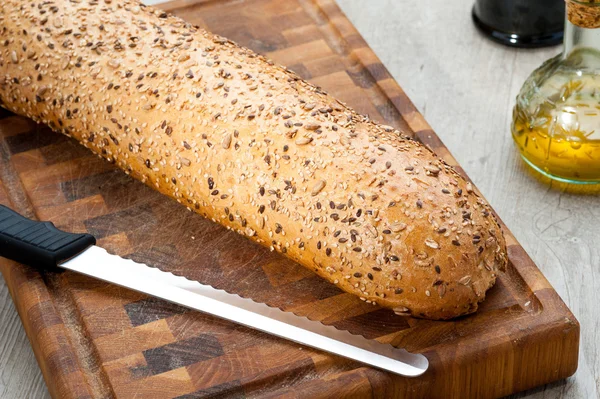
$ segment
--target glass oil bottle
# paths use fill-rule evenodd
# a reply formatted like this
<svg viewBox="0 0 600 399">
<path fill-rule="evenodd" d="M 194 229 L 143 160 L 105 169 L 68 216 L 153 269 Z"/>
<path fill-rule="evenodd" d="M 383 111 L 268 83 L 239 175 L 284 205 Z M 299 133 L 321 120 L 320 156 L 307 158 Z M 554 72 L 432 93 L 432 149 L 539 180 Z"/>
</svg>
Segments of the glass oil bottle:
<svg viewBox="0 0 600 399">
<path fill-rule="evenodd" d="M 529 77 L 518 96 L 513 115 L 512 135 L 523 158 L 532 167 L 550 178 L 570 183 L 600 183 L 600 3 L 595 0 L 567 0 L 567 15 L 563 53 L 557 57 L 547 61 Z"/>
</svg>

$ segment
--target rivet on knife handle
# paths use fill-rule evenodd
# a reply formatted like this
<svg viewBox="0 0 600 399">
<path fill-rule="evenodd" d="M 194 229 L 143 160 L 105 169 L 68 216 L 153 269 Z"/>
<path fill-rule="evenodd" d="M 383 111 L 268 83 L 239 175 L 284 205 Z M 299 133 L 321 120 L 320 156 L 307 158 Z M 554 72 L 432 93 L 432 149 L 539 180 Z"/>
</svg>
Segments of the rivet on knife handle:
<svg viewBox="0 0 600 399">
<path fill-rule="evenodd" d="M 56 265 L 79 254 L 96 243 L 95 238 L 88 234 L 76 234 L 64 232 L 58 229 L 50 222 L 42 222 L 31 220 L 17 213 L 5 206 L 0 205 L 0 255 L 15 261 L 35 267 L 53 270 L 59 270 Z"/>
</svg>

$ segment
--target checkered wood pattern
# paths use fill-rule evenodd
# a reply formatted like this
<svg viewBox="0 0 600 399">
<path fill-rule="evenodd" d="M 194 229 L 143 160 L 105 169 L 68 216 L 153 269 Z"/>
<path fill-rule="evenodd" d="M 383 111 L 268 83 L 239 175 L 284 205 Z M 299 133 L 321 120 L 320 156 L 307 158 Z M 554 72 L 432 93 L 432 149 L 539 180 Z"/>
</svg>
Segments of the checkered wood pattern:
<svg viewBox="0 0 600 399">
<path fill-rule="evenodd" d="M 53 396 L 75 398 L 117 397 L 121 398 L 314 397 L 497 397 L 571 375 L 577 366 L 579 324 L 508 230 L 507 235 L 511 264 L 477 314 L 447 323 L 408 319 L 365 303 L 315 276 L 312 272 L 193 213 L 129 177 L 76 143 L 28 120 L 0 110 L 0 201 L 27 215 L 51 221 L 67 231 L 92 233 L 111 252 L 365 336 L 428 355 L 432 369 L 418 380 L 398 377 L 196 312 L 73 273 L 41 275 L 24 266 L 2 260 L 0 264 Z M 172 12 L 273 58 L 376 120 L 398 127 L 430 146 L 451 165 L 456 162 L 348 20 L 331 0 L 247 0 L 225 1 L 180 0 L 164 6 Z"/>
</svg>

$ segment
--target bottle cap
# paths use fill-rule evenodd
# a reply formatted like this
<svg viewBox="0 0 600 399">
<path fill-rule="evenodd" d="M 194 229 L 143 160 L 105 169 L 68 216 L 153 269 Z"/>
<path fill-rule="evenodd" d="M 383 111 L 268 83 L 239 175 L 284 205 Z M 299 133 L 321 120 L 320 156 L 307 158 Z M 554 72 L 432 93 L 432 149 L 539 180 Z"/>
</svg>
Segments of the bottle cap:
<svg viewBox="0 0 600 399">
<path fill-rule="evenodd" d="M 592 29 L 600 28 L 600 0 L 566 0 L 567 6 L 567 12 L 569 21 L 575 25 L 580 27 Z"/>
</svg>

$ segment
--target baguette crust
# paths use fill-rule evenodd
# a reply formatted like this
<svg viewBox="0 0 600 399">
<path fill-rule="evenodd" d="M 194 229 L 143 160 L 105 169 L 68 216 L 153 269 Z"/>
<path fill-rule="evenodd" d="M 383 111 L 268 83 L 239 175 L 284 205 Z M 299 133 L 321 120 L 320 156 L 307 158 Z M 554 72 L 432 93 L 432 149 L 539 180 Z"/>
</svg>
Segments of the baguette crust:
<svg viewBox="0 0 600 399">
<path fill-rule="evenodd" d="M 13 112 L 27 116 L 69 136 L 138 179 L 206 217 L 290 257 L 334 284 L 366 301 L 395 310 L 397 314 L 436 319 L 446 319 L 473 312 L 508 261 L 502 232 L 486 203 L 461 176 L 422 145 L 403 136 L 396 130 L 370 121 L 286 69 L 227 40 L 194 27 L 159 10 L 126 0 L 56 0 L 51 2 L 16 0 L 2 0 L 0 7 L 0 104 Z"/>
</svg>

